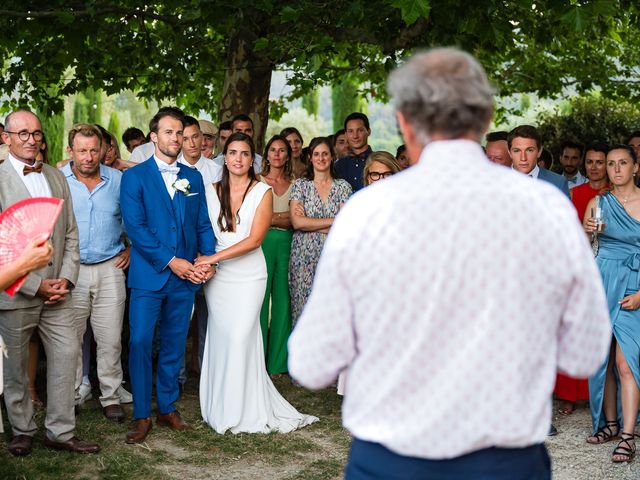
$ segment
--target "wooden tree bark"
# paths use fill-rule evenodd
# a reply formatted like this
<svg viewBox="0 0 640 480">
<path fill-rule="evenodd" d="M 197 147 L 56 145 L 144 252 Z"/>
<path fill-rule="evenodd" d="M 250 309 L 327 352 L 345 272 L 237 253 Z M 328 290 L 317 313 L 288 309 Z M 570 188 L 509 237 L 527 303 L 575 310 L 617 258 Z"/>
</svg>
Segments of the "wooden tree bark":
<svg viewBox="0 0 640 480">
<path fill-rule="evenodd" d="M 238 31 L 230 40 L 227 58 L 227 69 L 224 80 L 219 112 L 220 121 L 230 120 L 233 116 L 243 113 L 249 115 L 254 123 L 254 139 L 258 153 L 262 152 L 268 119 L 269 96 L 273 64 L 255 54 L 252 49 L 255 34 L 244 31 Z"/>
</svg>

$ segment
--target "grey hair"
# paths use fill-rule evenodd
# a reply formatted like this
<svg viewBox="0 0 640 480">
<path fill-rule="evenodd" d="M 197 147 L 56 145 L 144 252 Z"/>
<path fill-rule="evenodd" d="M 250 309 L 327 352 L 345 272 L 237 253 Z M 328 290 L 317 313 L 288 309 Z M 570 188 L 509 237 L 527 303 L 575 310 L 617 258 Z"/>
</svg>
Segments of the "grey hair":
<svg viewBox="0 0 640 480">
<path fill-rule="evenodd" d="M 478 135 L 478 139 L 484 134 L 493 113 L 493 99 L 494 91 L 489 82 L 483 68 L 475 58 L 466 52 L 453 48 L 438 48 L 415 54 L 404 64 L 391 73 L 388 84 L 388 90 L 396 110 L 401 112 L 414 131 L 419 141 L 424 145 L 428 143 L 432 134 L 437 133 L 448 138 L 457 138 L 472 132 Z"/>
</svg>

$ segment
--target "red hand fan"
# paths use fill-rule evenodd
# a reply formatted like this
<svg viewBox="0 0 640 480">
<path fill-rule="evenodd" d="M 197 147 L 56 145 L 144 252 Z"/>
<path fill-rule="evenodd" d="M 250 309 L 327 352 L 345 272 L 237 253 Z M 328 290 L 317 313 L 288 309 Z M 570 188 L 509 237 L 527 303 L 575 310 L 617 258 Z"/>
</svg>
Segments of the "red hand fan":
<svg viewBox="0 0 640 480">
<path fill-rule="evenodd" d="M 33 239 L 43 236 L 50 237 L 57 219 L 61 211 L 64 200 L 50 197 L 36 197 L 20 201 L 10 206 L 0 214 L 0 268 L 11 263 L 20 256 L 26 247 Z M 12 297 L 20 288 L 25 281 L 26 276 L 14 282 L 5 292 Z"/>
</svg>

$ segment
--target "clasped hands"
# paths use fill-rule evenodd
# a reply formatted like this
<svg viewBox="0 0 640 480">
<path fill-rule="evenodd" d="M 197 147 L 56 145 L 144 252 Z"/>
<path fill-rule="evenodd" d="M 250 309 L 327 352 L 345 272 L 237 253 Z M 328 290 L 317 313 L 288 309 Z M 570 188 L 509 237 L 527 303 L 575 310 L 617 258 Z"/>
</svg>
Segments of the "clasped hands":
<svg viewBox="0 0 640 480">
<path fill-rule="evenodd" d="M 44 305 L 52 305 L 64 300 L 69 292 L 70 291 L 68 279 L 60 278 L 58 279 L 43 279 L 37 291 L 37 295 L 44 299 Z"/>
<path fill-rule="evenodd" d="M 210 264 L 198 261 L 203 257 L 198 257 L 193 264 L 185 259 L 175 258 L 169 263 L 169 267 L 175 275 L 182 279 L 187 280 L 195 284 L 202 284 L 212 278 L 215 273 L 215 269 Z"/>
</svg>

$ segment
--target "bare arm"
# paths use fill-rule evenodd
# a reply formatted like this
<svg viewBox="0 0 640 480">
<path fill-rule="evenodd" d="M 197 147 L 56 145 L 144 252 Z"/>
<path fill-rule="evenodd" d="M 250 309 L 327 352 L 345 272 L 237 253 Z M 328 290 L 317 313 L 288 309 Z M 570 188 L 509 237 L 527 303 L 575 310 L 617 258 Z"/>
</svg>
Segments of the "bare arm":
<svg viewBox="0 0 640 480">
<path fill-rule="evenodd" d="M 46 238 L 40 238 L 31 242 L 25 249 L 19 257 L 4 268 L 0 273 L 0 291 L 3 291 L 20 278 L 26 275 L 32 271 L 46 266 L 50 259 L 53 253 L 51 245 Z"/>
<path fill-rule="evenodd" d="M 294 200 L 290 200 L 291 224 L 295 230 L 307 231 L 310 232 L 327 230 L 333 223 L 334 218 L 311 218 L 306 216 L 304 212 L 304 208 L 301 202 Z"/>
<path fill-rule="evenodd" d="M 248 237 L 226 249 L 220 251 L 210 256 L 201 256 L 196 261 L 196 266 L 204 264 L 208 264 L 212 265 L 218 262 L 237 257 L 245 254 L 260 247 L 270 227 L 273 208 L 273 198 L 271 190 L 265 191 L 265 193 L 256 211 L 251 228 L 250 232 Z"/>
</svg>

